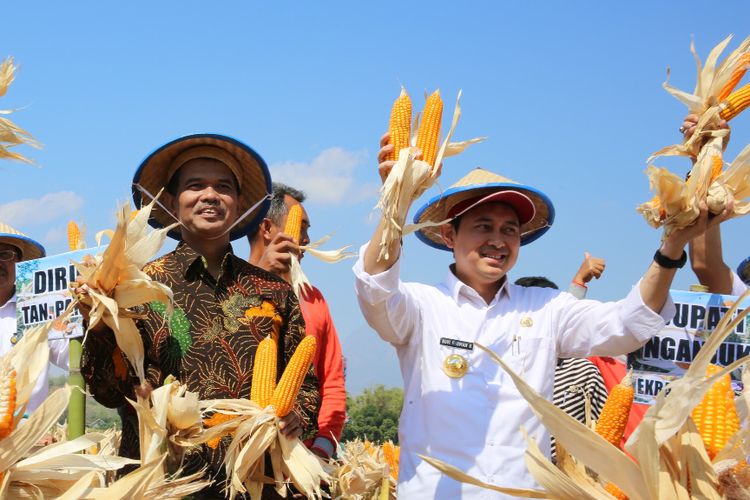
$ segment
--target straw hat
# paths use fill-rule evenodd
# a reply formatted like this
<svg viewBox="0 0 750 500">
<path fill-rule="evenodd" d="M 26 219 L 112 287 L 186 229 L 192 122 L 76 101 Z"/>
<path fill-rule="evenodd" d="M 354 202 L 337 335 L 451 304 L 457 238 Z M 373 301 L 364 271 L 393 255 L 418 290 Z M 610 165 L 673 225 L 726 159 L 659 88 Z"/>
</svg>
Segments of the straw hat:
<svg viewBox="0 0 750 500">
<path fill-rule="evenodd" d="M 39 243 L 6 224 L 0 222 L 0 242 L 17 247 L 21 252 L 21 261 L 37 259 L 46 256 L 45 248 Z"/>
<path fill-rule="evenodd" d="M 439 195 L 434 197 L 418 210 L 414 217 L 414 224 L 429 221 L 438 222 L 464 213 L 478 204 L 490 201 L 502 201 L 516 207 L 521 223 L 521 245 L 528 244 L 542 236 L 551 226 L 554 220 L 554 208 L 549 198 L 539 190 L 516 182 L 481 168 L 476 168 Z M 446 250 L 450 250 L 444 243 L 440 233 L 440 227 L 429 227 L 417 231 L 417 237 L 425 243 L 435 248 Z M 506 195 L 490 196 L 503 191 L 511 191 Z M 533 203 L 533 210 L 528 205 Z"/>
<path fill-rule="evenodd" d="M 135 205 L 139 207 L 151 201 L 148 196 L 143 196 L 137 185 L 141 186 L 151 194 L 155 196 L 161 189 L 166 187 L 173 174 L 187 161 L 197 158 L 211 158 L 222 162 L 232 171 L 239 184 L 240 190 L 238 212 L 240 216 L 259 201 L 271 191 L 271 178 L 267 165 L 257 152 L 245 144 L 233 138 L 223 135 L 202 133 L 186 136 L 176 139 L 157 149 L 145 158 L 134 175 L 132 192 Z M 270 205 L 270 200 L 266 200 L 244 218 L 245 222 L 237 225 L 230 234 L 232 240 L 238 239 L 253 231 L 264 217 Z M 149 222 L 153 227 L 160 228 L 173 224 L 176 220 L 156 204 Z M 180 231 L 178 227 L 168 233 L 172 238 L 181 239 Z"/>
<path fill-rule="evenodd" d="M 742 280 L 745 284 L 750 285 L 750 257 L 748 257 L 739 264 L 737 268 L 737 274 Z"/>
</svg>

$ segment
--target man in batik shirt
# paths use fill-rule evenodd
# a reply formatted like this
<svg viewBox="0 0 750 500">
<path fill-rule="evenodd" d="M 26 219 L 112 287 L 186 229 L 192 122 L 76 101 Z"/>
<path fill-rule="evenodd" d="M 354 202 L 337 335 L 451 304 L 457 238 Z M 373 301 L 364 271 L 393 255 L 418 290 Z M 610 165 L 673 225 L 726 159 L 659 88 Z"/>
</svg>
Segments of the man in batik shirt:
<svg viewBox="0 0 750 500">
<path fill-rule="evenodd" d="M 250 397 L 253 361 L 258 342 L 275 332 L 279 339 L 279 376 L 306 331 L 296 296 L 285 281 L 234 256 L 229 240 L 245 236 L 264 216 L 268 206 L 266 195 L 272 187 L 265 162 L 251 148 L 229 137 L 201 134 L 178 139 L 157 150 L 144 160 L 134 177 L 134 196 L 137 207 L 141 202 L 141 193 L 157 193 L 164 187 L 163 207 L 155 208 L 151 224 L 163 228 L 178 219 L 180 226 L 169 235 L 181 240 L 174 251 L 148 264 L 143 270 L 152 278 L 170 287 L 174 295 L 174 313 L 166 318 L 166 305 L 154 302 L 143 310 L 145 317 L 138 322 L 146 352 L 145 366 L 147 382 L 136 387 L 137 380 L 117 348 L 111 332 L 97 331 L 86 339 L 82 369 L 91 392 L 101 404 L 118 409 L 123 418 L 121 455 L 138 458 L 137 417 L 125 398 L 134 398 L 136 390 L 144 396 L 170 376 L 174 376 L 203 399 Z M 202 499 L 223 496 L 224 452 L 232 437 L 226 435 L 218 446 L 195 448 L 188 454 L 186 471 L 195 471 L 206 465 L 215 483 L 199 494 Z M 314 425 L 319 399 L 316 380 L 310 375 L 303 386 L 294 411 L 280 422 L 282 433 L 292 439 Z M 277 498 L 273 487 L 265 487 L 263 498 Z"/>
</svg>

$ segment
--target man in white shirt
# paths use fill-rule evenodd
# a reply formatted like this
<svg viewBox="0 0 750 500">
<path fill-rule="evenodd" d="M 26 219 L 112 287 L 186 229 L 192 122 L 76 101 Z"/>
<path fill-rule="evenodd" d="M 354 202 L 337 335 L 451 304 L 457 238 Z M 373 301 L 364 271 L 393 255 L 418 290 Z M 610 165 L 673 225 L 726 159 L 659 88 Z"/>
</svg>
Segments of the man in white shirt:
<svg viewBox="0 0 750 500">
<path fill-rule="evenodd" d="M 0 305 L 0 355 L 7 353 L 17 341 L 16 304 L 15 266 L 19 262 L 40 258 L 46 254 L 42 245 L 21 233 L 7 224 L 0 223 Z M 61 339 L 50 341 L 50 362 L 68 371 L 68 340 Z M 26 412 L 30 413 L 38 407 L 46 397 L 49 390 L 48 375 L 49 369 L 40 375 L 31 397 Z"/>
<path fill-rule="evenodd" d="M 726 213 L 709 221 L 706 207 L 693 226 L 666 236 L 645 275 L 624 300 L 608 303 L 578 299 L 556 290 L 515 286 L 506 277 L 518 258 L 520 246 L 541 237 L 555 219 L 551 201 L 540 191 L 478 168 L 420 208 L 414 222 L 453 220 L 447 225 L 419 230 L 417 236 L 432 247 L 452 251 L 455 260 L 444 282 L 436 286 L 399 281 L 400 245 L 397 241 L 388 250 L 389 258 L 378 260 L 378 246 L 384 226 L 382 217 L 370 243 L 362 247 L 355 269 L 357 295 L 363 315 L 382 338 L 396 347 L 405 384 L 404 405 L 398 428 L 401 449 L 398 496 L 407 499 L 448 498 L 506 498 L 502 495 L 452 481 L 418 458 L 418 453 L 441 459 L 486 482 L 500 486 L 520 488 L 538 487 L 525 466 L 523 454 L 527 446 L 520 430 L 522 426 L 549 454 L 549 436 L 506 373 L 473 343 L 477 342 L 489 347 L 540 393 L 551 399 L 556 361 L 559 357 L 612 356 L 635 350 L 661 329 L 675 312 L 668 291 L 677 268 L 686 262 L 684 247 L 695 235 L 726 218 Z M 383 160 L 391 148 L 385 135 L 379 155 L 381 180 L 385 179 L 394 163 Z"/>
</svg>

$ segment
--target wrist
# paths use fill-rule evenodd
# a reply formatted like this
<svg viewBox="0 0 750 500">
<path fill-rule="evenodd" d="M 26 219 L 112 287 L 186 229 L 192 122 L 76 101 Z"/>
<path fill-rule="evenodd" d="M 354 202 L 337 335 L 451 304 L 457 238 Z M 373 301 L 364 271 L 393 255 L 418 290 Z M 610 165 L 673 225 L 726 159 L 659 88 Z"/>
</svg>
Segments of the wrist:
<svg viewBox="0 0 750 500">
<path fill-rule="evenodd" d="M 586 289 L 588 288 L 586 284 L 585 284 L 583 280 L 576 278 L 575 277 L 572 281 L 573 284 L 579 287 Z"/>
<path fill-rule="evenodd" d="M 661 255 L 669 259 L 674 260 L 680 260 L 682 256 L 685 252 L 684 249 L 684 245 L 671 244 L 665 241 L 660 247 L 658 251 Z"/>
<path fill-rule="evenodd" d="M 687 260 L 687 254 L 683 249 L 681 255 L 677 258 L 672 258 L 671 255 L 665 255 L 661 249 L 658 249 L 655 253 L 653 259 L 656 264 L 661 267 L 667 269 L 677 269 L 682 268 L 685 264 Z"/>
</svg>

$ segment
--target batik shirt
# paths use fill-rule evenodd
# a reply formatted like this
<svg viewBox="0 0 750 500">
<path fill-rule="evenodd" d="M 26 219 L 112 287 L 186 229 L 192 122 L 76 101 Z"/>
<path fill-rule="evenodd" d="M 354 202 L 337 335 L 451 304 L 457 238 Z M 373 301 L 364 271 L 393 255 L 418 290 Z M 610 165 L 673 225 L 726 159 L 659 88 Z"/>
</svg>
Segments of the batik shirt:
<svg viewBox="0 0 750 500">
<path fill-rule="evenodd" d="M 253 361 L 259 341 L 279 329 L 279 346 L 278 379 L 294 350 L 305 334 L 305 328 L 296 296 L 285 281 L 234 256 L 230 248 L 222 263 L 220 276 L 216 279 L 208 272 L 205 259 L 186 244 L 180 243 L 176 250 L 146 265 L 144 271 L 153 279 L 170 287 L 174 296 L 174 312 L 168 317 L 164 303 L 151 303 L 141 311 L 145 316 L 137 322 L 144 342 L 146 378 L 155 387 L 161 386 L 167 376 L 172 375 L 203 399 L 250 398 Z M 113 334 L 89 334 L 84 345 L 82 368 L 89 390 L 97 401 L 110 408 L 117 408 L 123 419 L 123 431 L 120 455 L 138 458 L 137 418 L 125 398 L 134 398 L 133 388 L 137 381 L 132 370 L 125 371 L 121 352 L 116 349 Z M 319 404 L 318 384 L 311 371 L 304 383 L 294 410 L 301 419 L 303 428 L 314 430 Z M 215 478 L 223 478 L 223 453 L 230 440 L 228 435 L 216 449 L 200 448 L 188 455 L 189 469 L 207 465 Z"/>
</svg>

